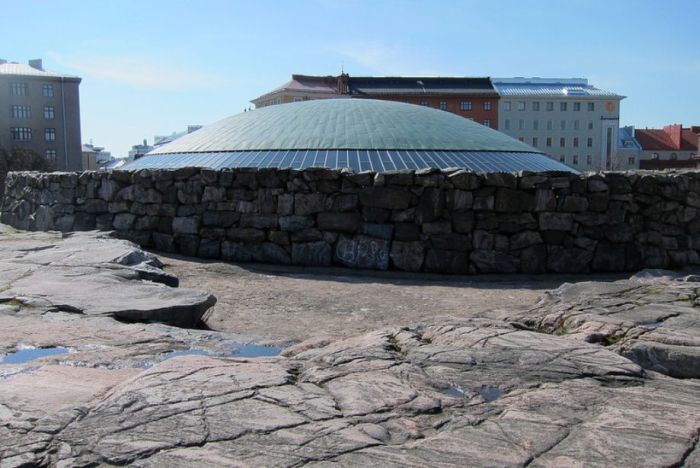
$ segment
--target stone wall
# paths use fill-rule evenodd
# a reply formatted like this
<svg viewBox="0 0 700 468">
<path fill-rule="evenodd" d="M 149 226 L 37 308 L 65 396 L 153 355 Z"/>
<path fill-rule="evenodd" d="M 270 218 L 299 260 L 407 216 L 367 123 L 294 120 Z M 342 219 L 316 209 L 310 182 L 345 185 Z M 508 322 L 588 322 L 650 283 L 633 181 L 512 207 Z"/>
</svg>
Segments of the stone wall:
<svg viewBox="0 0 700 468">
<path fill-rule="evenodd" d="M 252 169 L 212 170 L 188 169 L 69 173 L 12 173 L 8 176 L 1 221 L 18 228 L 33 230 L 110 230 L 143 246 L 205 258 L 304 265 L 343 265 L 355 268 L 440 272 L 444 273 L 632 271 L 645 267 L 664 268 L 700 264 L 700 173 L 610 173 L 579 175 L 564 173 L 530 174 L 478 174 L 461 171 L 424 171 L 375 174 L 317 169 L 303 170 Z"/>
</svg>

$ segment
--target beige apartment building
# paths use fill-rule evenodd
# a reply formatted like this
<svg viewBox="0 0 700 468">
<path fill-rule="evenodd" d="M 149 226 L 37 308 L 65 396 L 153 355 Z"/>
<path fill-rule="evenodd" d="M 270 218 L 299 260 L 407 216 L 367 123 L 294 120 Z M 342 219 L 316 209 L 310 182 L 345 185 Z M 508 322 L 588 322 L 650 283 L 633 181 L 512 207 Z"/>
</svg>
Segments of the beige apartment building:
<svg viewBox="0 0 700 468">
<path fill-rule="evenodd" d="M 580 171 L 621 170 L 637 167 L 638 161 L 631 156 L 617 157 L 620 102 L 624 96 L 599 89 L 589 84 L 587 79 L 577 78 L 570 79 L 552 78 L 492 78 L 493 83 L 500 96 L 499 107 L 499 130 L 544 152 L 554 159 Z"/>
<path fill-rule="evenodd" d="M 8 62 L 0 58 L 0 146 L 10 149 L 19 148 L 32 150 L 50 160 L 56 169 L 73 171 L 83 169 L 80 121 L 79 86 L 82 78 L 45 71 L 41 60 L 30 60 L 27 65 Z"/>
</svg>

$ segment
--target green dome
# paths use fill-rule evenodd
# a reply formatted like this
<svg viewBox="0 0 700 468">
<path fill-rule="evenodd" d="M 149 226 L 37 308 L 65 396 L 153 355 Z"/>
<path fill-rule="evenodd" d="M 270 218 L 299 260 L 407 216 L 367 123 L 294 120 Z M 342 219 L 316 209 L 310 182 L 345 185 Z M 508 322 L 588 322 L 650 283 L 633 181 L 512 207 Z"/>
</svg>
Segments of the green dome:
<svg viewBox="0 0 700 468">
<path fill-rule="evenodd" d="M 461 168 L 478 172 L 561 171 L 576 172 L 531 147 L 504 134 L 448 112 L 421 106 L 387 101 L 345 98 L 310 101 L 276 105 L 234 115 L 175 140 L 124 166 L 126 170 L 154 168 L 205 167 L 214 169 L 229 168 L 279 168 L 304 169 L 314 167 L 380 172 L 402 170 Z"/>
<path fill-rule="evenodd" d="M 201 129 L 153 151 L 150 154 L 267 150 L 338 149 L 419 150 L 539 152 L 533 148 L 506 135 L 451 113 L 427 107 L 396 102 L 360 99 L 325 99 L 270 106 L 231 116 Z"/>
</svg>

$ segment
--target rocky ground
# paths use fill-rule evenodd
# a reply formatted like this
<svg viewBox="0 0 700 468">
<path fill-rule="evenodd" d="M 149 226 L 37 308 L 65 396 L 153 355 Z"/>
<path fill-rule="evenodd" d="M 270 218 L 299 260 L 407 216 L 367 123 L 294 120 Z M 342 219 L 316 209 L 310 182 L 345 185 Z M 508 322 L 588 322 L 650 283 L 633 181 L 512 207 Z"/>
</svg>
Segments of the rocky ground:
<svg viewBox="0 0 700 468">
<path fill-rule="evenodd" d="M 90 232 L 68 236 L 17 232 L 3 228 L 0 241 L 0 466 L 82 466 L 131 464 L 137 466 L 287 466 L 310 465 L 455 466 L 700 466 L 700 337 L 699 286 L 695 276 L 649 271 L 627 280 L 567 283 L 538 299 L 514 278 L 491 285 L 472 281 L 381 275 L 369 279 L 336 271 L 314 272 L 228 266 L 168 258 L 166 271 L 158 259 L 128 243 Z M 301 340 L 275 356 L 277 348 L 249 346 L 254 338 L 276 343 Z M 184 286 L 208 282 L 216 287 L 205 292 L 176 286 L 180 272 Z M 192 327 L 204 316 L 211 327 L 221 324 L 224 332 Z M 559 286 L 553 277 L 533 284 L 545 288 Z"/>
</svg>

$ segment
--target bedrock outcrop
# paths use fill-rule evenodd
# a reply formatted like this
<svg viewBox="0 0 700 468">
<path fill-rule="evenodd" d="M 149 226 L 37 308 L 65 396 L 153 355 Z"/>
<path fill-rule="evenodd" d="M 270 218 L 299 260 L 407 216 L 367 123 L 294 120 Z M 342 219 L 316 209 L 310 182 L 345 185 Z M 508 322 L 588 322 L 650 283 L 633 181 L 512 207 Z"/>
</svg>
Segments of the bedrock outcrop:
<svg viewBox="0 0 700 468">
<path fill-rule="evenodd" d="M 647 321 L 646 304 L 694 308 L 689 282 L 647 273 L 645 280 L 560 288 L 531 309 L 531 321 L 520 311 L 495 311 L 488 317 L 428 320 L 415 324 L 397 324 L 347 337 L 316 337 L 289 346 L 278 356 L 250 358 L 235 351 L 251 338 L 209 330 L 181 328 L 163 322 L 164 313 L 132 316 L 129 324 L 119 314 L 142 287 L 153 287 L 176 305 L 184 303 L 195 309 L 211 302 L 208 294 L 156 283 L 155 278 L 174 285 L 177 279 L 159 269 L 157 259 L 130 244 L 93 233 L 61 239 L 50 234 L 3 234 L 0 243 L 15 243 L 13 260 L 0 263 L 6 298 L 0 312 L 0 466 L 234 466 L 366 465 L 397 466 L 691 466 L 700 465 L 700 381 L 690 376 L 681 377 L 664 365 L 650 365 L 624 349 L 628 338 L 590 338 L 568 326 L 564 334 L 548 328 L 547 315 L 586 307 L 596 300 L 619 304 L 627 294 Z M 123 272 L 113 280 L 122 306 L 102 307 L 91 286 L 79 300 L 57 287 L 20 291 L 16 271 L 57 271 L 92 268 L 90 275 L 76 274 L 73 286 L 77 298 L 81 284 L 106 272 Z M 57 350 L 31 361 L 17 361 L 15 352 Z M 691 316 L 678 330 L 688 340 L 696 335 Z M 617 329 L 634 330 L 623 324 L 634 322 L 635 308 L 630 306 Z"/>
</svg>

